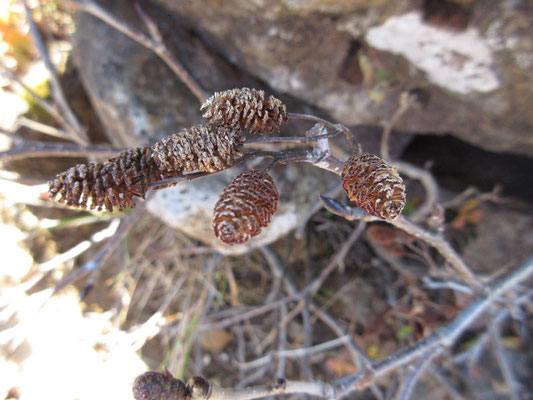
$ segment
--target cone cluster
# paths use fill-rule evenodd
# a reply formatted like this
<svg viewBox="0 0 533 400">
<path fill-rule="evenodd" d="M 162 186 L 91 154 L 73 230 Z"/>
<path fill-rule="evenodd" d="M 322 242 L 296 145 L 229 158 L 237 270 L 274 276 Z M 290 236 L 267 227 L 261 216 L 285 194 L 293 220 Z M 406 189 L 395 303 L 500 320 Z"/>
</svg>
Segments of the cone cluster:
<svg viewBox="0 0 533 400">
<path fill-rule="evenodd" d="M 129 149 L 102 163 L 79 164 L 57 175 L 49 184 L 49 192 L 50 198 L 74 207 L 87 208 L 112 212 L 115 206 L 121 211 L 128 207 L 135 207 L 134 197 L 144 198 L 150 184 L 181 175 L 185 172 L 215 172 L 226 168 L 231 165 L 231 160 L 239 155 L 242 144 L 241 138 L 237 133 L 226 128 L 207 125 L 185 129 L 149 147 L 141 147 L 134 149 Z M 162 184 L 153 189 L 159 189 L 170 186 L 169 184 Z"/>
<path fill-rule="evenodd" d="M 156 183 L 164 179 L 179 176 L 186 172 L 216 172 L 231 166 L 233 159 L 241 155 L 241 149 L 244 139 L 240 131 L 256 133 L 278 130 L 281 124 L 287 120 L 288 116 L 285 105 L 272 96 L 265 100 L 265 93 L 254 89 L 242 88 L 216 93 L 200 107 L 208 124 L 185 129 L 162 140 L 150 147 L 142 147 L 125 151 L 101 163 L 79 164 L 57 175 L 49 184 L 49 195 L 51 199 L 76 207 L 112 211 L 115 206 L 121 211 L 128 207 L 135 207 L 134 197 L 144 198 L 151 184 Z M 173 184 L 156 185 L 151 189 L 160 189 Z"/>
</svg>

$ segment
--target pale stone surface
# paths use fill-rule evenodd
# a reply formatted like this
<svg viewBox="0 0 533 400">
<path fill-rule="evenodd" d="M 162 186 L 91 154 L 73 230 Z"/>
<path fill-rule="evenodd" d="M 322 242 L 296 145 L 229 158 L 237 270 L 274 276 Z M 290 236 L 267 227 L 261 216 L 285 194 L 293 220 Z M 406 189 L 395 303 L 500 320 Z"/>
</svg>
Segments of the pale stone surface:
<svg viewBox="0 0 533 400">
<path fill-rule="evenodd" d="M 336 176 L 309 166 L 305 175 L 301 169 L 306 167 L 291 165 L 271 174 L 280 193 L 280 201 L 276 212 L 269 227 L 263 229 L 260 235 L 241 245 L 228 246 L 215 237 L 211 224 L 214 207 L 222 192 L 236 175 L 240 172 L 237 168 L 225 171 L 159 191 L 153 197 L 148 203 L 148 210 L 171 226 L 179 229 L 192 237 L 215 247 L 225 254 L 242 254 L 254 248 L 269 244 L 293 230 L 301 224 L 310 204 L 318 198 L 318 194 L 326 189 L 325 178 L 328 174 L 336 180 Z"/>
<path fill-rule="evenodd" d="M 463 32 L 456 32 L 436 27 L 423 21 L 421 13 L 417 11 L 389 18 L 384 24 L 369 29 L 365 37 L 367 43 L 378 49 L 402 55 L 416 67 L 425 72 L 430 81 L 448 90 L 462 94 L 466 94 L 474 92 L 488 92 L 498 89 L 500 85 L 491 49 L 488 43 L 479 33 L 477 29 L 471 28 Z"/>
</svg>

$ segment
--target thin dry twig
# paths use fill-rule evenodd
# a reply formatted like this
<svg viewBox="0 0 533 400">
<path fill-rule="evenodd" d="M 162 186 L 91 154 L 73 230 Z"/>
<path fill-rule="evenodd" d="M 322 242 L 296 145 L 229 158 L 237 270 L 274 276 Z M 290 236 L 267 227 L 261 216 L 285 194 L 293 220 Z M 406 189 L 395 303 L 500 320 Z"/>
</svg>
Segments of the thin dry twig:
<svg viewBox="0 0 533 400">
<path fill-rule="evenodd" d="M 304 232 L 308 221 L 324 206 L 320 200 L 317 200 L 311 204 L 308 209 L 305 213 L 300 226 L 296 229 L 295 233 L 295 237 L 300 240 L 304 238 Z M 327 190 L 324 194 L 329 197 L 336 197 L 343 191 L 341 183 L 336 183 L 331 189 Z"/>
<path fill-rule="evenodd" d="M 278 344 L 277 357 L 278 363 L 276 371 L 276 377 L 279 379 L 285 379 L 286 371 L 287 356 L 286 352 L 287 340 L 287 326 L 284 322 L 280 322 L 278 332 Z M 287 314 L 287 307 L 285 303 L 280 306 L 280 320 L 283 321 Z"/>
<path fill-rule="evenodd" d="M 432 174 L 428 171 L 406 162 L 397 160 L 392 160 L 389 151 L 389 142 L 391 133 L 394 126 L 406 112 L 418 103 L 416 96 L 411 95 L 407 92 L 403 92 L 400 96 L 399 106 L 390 119 L 384 123 L 380 149 L 382 158 L 396 166 L 401 173 L 421 182 L 426 191 L 426 197 L 423 204 L 409 217 L 413 222 L 422 222 L 431 212 L 438 199 L 438 186 Z"/>
<path fill-rule="evenodd" d="M 423 375 L 426 370 L 430 365 L 433 358 L 437 356 L 441 349 L 437 348 L 428 350 L 425 354 L 423 354 L 417 364 L 413 366 L 412 370 L 405 378 L 402 384 L 398 390 L 398 394 L 395 400 L 408 400 L 411 396 L 412 392 L 415 387 L 417 382 Z"/>
<path fill-rule="evenodd" d="M 430 367 L 429 366 L 428 371 L 434 379 L 436 381 L 445 389 L 452 398 L 454 400 L 465 400 L 463 396 L 451 385 L 448 381 L 437 369 Z"/>
<path fill-rule="evenodd" d="M 401 216 L 394 220 L 385 221 L 434 247 L 445 259 L 463 278 L 468 284 L 478 291 L 484 290 L 484 286 L 475 275 L 460 256 L 442 236 L 430 232 L 411 222 L 404 217 Z M 331 198 L 321 195 L 320 198 L 325 207 L 334 214 L 341 216 L 349 220 L 361 220 L 369 222 L 374 221 L 383 221 L 378 218 L 371 216 L 359 209 L 349 207 Z"/>
<path fill-rule="evenodd" d="M 72 140 L 80 144 L 84 144 L 88 143 L 88 139 L 87 134 L 70 107 L 67 101 L 60 83 L 56 69 L 51 61 L 46 47 L 41 37 L 38 29 L 26 0 L 22 0 L 30 30 L 31 35 L 43 62 L 50 73 L 50 81 L 52 89 L 52 95 L 58 107 L 68 123 L 69 126 Z"/>
<path fill-rule="evenodd" d="M 362 149 L 360 143 L 356 140 L 352 132 L 345 126 L 341 124 L 334 124 L 322 118 L 317 117 L 313 115 L 293 113 L 289 113 L 289 118 L 295 119 L 308 120 L 316 122 L 327 126 L 336 131 L 344 134 L 350 144 L 352 154 L 362 154 Z"/>
<path fill-rule="evenodd" d="M 319 276 L 308 285 L 305 287 L 304 292 L 314 295 L 320 288 L 324 282 L 331 273 L 338 265 L 342 263 L 348 252 L 360 236 L 366 227 L 366 223 L 364 221 L 360 221 L 359 225 L 352 232 L 348 239 L 341 247 L 336 253 L 332 260 L 328 264 L 321 272 Z"/>
<path fill-rule="evenodd" d="M 94 258 L 84 264 L 82 267 L 71 273 L 55 286 L 54 290 L 54 294 L 62 289 L 69 284 L 86 275 L 86 274 L 90 274 L 90 276 L 83 291 L 84 295 L 81 297 L 85 297 L 91 289 L 95 278 L 98 271 L 101 266 L 113 252 L 135 222 L 146 205 L 146 200 L 140 204 L 131 212 L 127 216 L 121 223 L 115 234 L 113 236 L 98 253 Z"/>
<path fill-rule="evenodd" d="M 72 143 L 59 143 L 21 140 L 20 138 L 16 138 L 14 145 L 8 150 L 0 152 L 0 161 L 10 161 L 20 159 L 44 157 L 81 157 L 96 156 L 109 158 L 114 156 L 124 149 L 98 145 L 89 145 L 85 146 Z"/>
<path fill-rule="evenodd" d="M 501 339 L 501 329 L 499 324 L 491 324 L 489 329 L 491 340 L 494 347 L 494 352 L 504 378 L 508 386 L 510 398 L 513 400 L 519 400 L 520 398 L 521 386 L 514 374 L 508 358 L 505 352 Z"/>
<path fill-rule="evenodd" d="M 279 274 L 284 277 L 284 283 L 289 296 L 288 298 L 297 298 L 301 296 L 300 292 L 295 284 L 285 270 L 279 259 L 273 251 L 267 246 L 263 246 L 260 250 L 273 270 L 277 270 Z M 309 301 L 308 304 L 310 311 L 314 313 L 327 325 L 333 330 L 338 337 L 342 337 L 347 336 L 347 332 L 338 322 L 338 321 L 311 301 Z M 371 362 L 366 355 L 355 343 L 352 338 L 348 336 L 349 338 L 346 344 L 349 351 L 356 366 L 359 368 L 364 364 Z"/>
<path fill-rule="evenodd" d="M 72 140 L 72 134 L 71 129 L 68 123 L 55 106 L 55 105 L 49 102 L 40 96 L 34 91 L 29 87 L 19 78 L 4 65 L 0 59 L 0 66 L 2 69 L 0 72 L 7 79 L 13 82 L 15 82 L 31 95 L 42 109 L 55 119 L 64 129 L 70 132 L 58 131 L 57 133 L 62 135 L 61 137 L 65 139 Z"/>
<path fill-rule="evenodd" d="M 176 75 L 189 89 L 193 93 L 200 103 L 204 103 L 206 99 L 206 94 L 196 81 L 185 68 L 181 62 L 170 51 L 163 41 L 157 25 L 153 22 L 151 18 L 138 7 L 137 10 L 144 22 L 147 26 L 151 36 L 147 36 L 142 32 L 133 28 L 96 3 L 90 0 L 79 2 L 80 1 L 61 0 L 61 2 L 76 9 L 90 14 L 105 22 L 130 38 L 152 51 L 163 60 Z"/>
<path fill-rule="evenodd" d="M 289 350 L 280 350 L 269 353 L 262 357 L 252 361 L 239 365 L 239 368 L 244 369 L 260 367 L 266 364 L 271 364 L 274 359 L 300 358 L 302 357 L 316 354 L 336 348 L 346 344 L 350 336 L 344 336 L 313 346 L 306 348 L 301 348 Z"/>
<path fill-rule="evenodd" d="M 509 273 L 505 278 L 492 284 L 487 291 L 469 304 L 450 322 L 429 336 L 406 348 L 384 359 L 373 363 L 360 373 L 351 375 L 336 382 L 339 398 L 355 390 L 362 390 L 377 378 L 421 356 L 432 349 L 443 347 L 451 347 L 467 328 L 506 292 L 510 290 L 530 277 L 533 273 L 533 256 L 515 270 Z"/>
<path fill-rule="evenodd" d="M 432 174 L 427 170 L 403 161 L 394 160 L 390 162 L 396 167 L 397 167 L 400 173 L 417 180 L 421 182 L 425 189 L 426 195 L 424 201 L 410 216 L 410 220 L 417 222 L 421 222 L 430 215 L 434 207 L 438 203 L 439 193 L 438 185 Z"/>
<path fill-rule="evenodd" d="M 15 125 L 24 126 L 33 130 L 37 132 L 46 134 L 54 137 L 63 138 L 68 138 L 68 133 L 62 130 L 50 125 L 44 124 L 44 123 L 32 120 L 23 116 L 19 116 Z M 14 129 L 15 132 L 18 129 Z"/>
</svg>

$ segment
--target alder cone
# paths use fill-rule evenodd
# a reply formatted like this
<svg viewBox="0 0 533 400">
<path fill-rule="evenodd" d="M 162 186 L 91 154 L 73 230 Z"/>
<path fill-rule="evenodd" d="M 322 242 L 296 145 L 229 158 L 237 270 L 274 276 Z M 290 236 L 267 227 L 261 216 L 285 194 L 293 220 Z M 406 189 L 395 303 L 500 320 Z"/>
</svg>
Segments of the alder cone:
<svg viewBox="0 0 533 400">
<path fill-rule="evenodd" d="M 265 92 L 254 89 L 245 88 L 239 89 L 234 89 L 216 93 L 205 101 L 201 108 L 204 117 L 210 124 L 224 126 L 234 129 L 248 131 L 253 134 L 264 132 L 279 131 L 281 125 L 288 120 L 288 116 L 286 106 L 278 99 L 272 96 L 265 100 Z"/>
<path fill-rule="evenodd" d="M 185 129 L 158 142 L 152 146 L 154 159 L 158 167 L 163 171 L 210 172 L 215 172 L 226 168 L 231 165 L 231 161 L 237 156 L 241 155 L 240 151 L 243 140 L 237 132 L 231 129 L 224 127 L 218 127 L 210 125 L 201 125 Z"/>
<path fill-rule="evenodd" d="M 346 162 L 341 176 L 342 180 L 342 185 L 350 200 L 356 203 L 356 205 L 369 214 L 384 219 L 394 219 L 398 217 L 404 208 L 406 200 L 404 183 L 396 168 L 387 164 L 384 160 L 374 155 L 369 154 L 353 155 Z"/>
<path fill-rule="evenodd" d="M 150 183 L 177 175 L 176 173 L 159 171 L 151 156 L 151 149 L 147 147 L 140 147 L 122 152 L 117 156 L 109 159 L 102 163 L 96 163 L 79 164 L 56 176 L 49 184 L 49 194 L 51 199 L 72 206 L 86 209 L 88 201 L 91 200 L 89 208 L 100 211 L 104 208 L 111 213 L 116 205 L 121 211 L 128 207 L 136 207 L 132 197 L 144 198 Z"/>
<path fill-rule="evenodd" d="M 124 151 L 117 156 L 100 163 L 79 164 L 62 173 L 58 174 L 55 179 L 49 182 L 49 194 L 51 199 L 76 207 L 86 209 L 89 201 L 91 210 L 96 209 L 100 211 L 104 208 L 111 213 L 116 206 L 121 211 L 128 207 L 135 207 L 134 197 L 144 198 L 150 184 L 166 179 L 182 175 L 184 171 L 216 172 L 229 166 L 233 158 L 241 154 L 242 139 L 238 133 L 227 128 L 207 125 L 189 128 L 160 141 L 151 147 L 141 147 Z M 161 189 L 175 184 L 156 185 L 153 189 Z"/>
<path fill-rule="evenodd" d="M 168 374 L 150 371 L 138 376 L 135 380 L 133 389 L 134 400 L 190 400 L 190 393 L 184 383 Z"/>
<path fill-rule="evenodd" d="M 261 229 L 269 225 L 276 210 L 279 197 L 278 192 L 272 179 L 268 174 L 259 172 L 255 170 L 250 170 L 239 174 L 223 192 L 215 207 L 212 225 L 215 235 L 223 242 L 230 245 L 243 243 L 260 233 Z"/>
<path fill-rule="evenodd" d="M 211 383 L 204 378 L 200 376 L 195 376 L 187 382 L 186 386 L 190 393 L 192 399 L 210 399 L 212 392 L 212 387 Z"/>
</svg>

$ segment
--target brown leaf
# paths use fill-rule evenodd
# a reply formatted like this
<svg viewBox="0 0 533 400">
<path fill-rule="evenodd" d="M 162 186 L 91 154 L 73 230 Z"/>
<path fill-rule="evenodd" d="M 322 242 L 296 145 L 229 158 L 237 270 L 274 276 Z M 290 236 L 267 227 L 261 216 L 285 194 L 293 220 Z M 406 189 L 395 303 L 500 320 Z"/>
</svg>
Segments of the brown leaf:
<svg viewBox="0 0 533 400">
<path fill-rule="evenodd" d="M 217 352 L 222 351 L 233 339 L 233 335 L 232 333 L 222 329 L 214 330 L 202 333 L 200 340 L 203 349 L 208 351 Z"/>
<path fill-rule="evenodd" d="M 351 363 L 341 359 L 335 358 L 328 358 L 326 361 L 326 367 L 337 375 L 340 376 L 344 376 L 356 373 L 359 369 Z"/>
<path fill-rule="evenodd" d="M 467 224 L 478 224 L 483 216 L 483 211 L 479 208 L 480 204 L 478 199 L 473 198 L 467 201 L 463 204 L 459 210 L 458 215 L 451 221 L 451 226 L 456 229 L 464 229 Z"/>
</svg>

